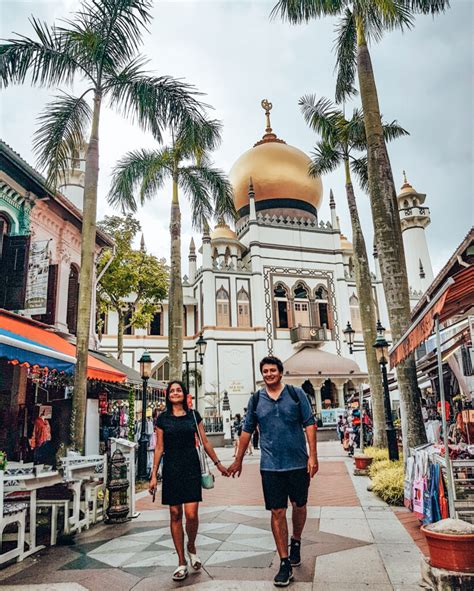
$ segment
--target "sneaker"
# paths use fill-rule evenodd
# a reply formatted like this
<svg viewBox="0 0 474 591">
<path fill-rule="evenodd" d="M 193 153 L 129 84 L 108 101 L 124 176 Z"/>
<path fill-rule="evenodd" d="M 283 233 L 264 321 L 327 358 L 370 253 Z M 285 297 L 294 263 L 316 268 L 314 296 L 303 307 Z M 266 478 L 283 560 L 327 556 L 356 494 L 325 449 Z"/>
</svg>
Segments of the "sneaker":
<svg viewBox="0 0 474 591">
<path fill-rule="evenodd" d="M 274 578 L 274 585 L 278 587 L 284 587 L 288 586 L 293 578 L 293 574 L 292 567 L 288 558 L 281 560 L 279 572 L 277 574 Z"/>
<path fill-rule="evenodd" d="M 290 549 L 289 559 L 292 567 L 299 566 L 301 565 L 301 541 L 291 538 Z"/>
</svg>

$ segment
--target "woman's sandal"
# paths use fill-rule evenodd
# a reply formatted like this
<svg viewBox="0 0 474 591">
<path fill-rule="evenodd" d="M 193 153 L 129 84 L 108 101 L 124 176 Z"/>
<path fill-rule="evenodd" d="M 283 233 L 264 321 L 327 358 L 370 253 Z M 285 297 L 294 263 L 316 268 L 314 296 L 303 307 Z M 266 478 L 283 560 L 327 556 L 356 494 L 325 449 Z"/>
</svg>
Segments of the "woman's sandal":
<svg viewBox="0 0 474 591">
<path fill-rule="evenodd" d="M 172 578 L 175 581 L 181 581 L 187 578 L 188 574 L 188 572 L 187 565 L 179 565 L 175 570 L 173 573 Z"/>
<path fill-rule="evenodd" d="M 191 565 L 194 570 L 200 570 L 202 566 L 202 560 L 197 556 L 199 555 L 191 553 L 188 549 L 188 555 L 190 562 Z"/>
</svg>

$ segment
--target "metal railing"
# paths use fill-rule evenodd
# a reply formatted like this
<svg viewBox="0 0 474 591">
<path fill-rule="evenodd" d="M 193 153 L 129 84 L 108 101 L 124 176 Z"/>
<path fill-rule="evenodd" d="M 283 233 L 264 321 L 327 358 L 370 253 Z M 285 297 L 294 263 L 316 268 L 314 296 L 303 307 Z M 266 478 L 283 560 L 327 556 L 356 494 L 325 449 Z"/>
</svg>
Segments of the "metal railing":
<svg viewBox="0 0 474 591">
<path fill-rule="evenodd" d="M 299 325 L 290 329 L 290 338 L 292 343 L 303 342 L 322 342 L 327 341 L 331 339 L 331 331 L 324 327 L 305 326 Z"/>
<path fill-rule="evenodd" d="M 204 417 L 203 420 L 206 433 L 223 433 L 223 417 Z"/>
</svg>

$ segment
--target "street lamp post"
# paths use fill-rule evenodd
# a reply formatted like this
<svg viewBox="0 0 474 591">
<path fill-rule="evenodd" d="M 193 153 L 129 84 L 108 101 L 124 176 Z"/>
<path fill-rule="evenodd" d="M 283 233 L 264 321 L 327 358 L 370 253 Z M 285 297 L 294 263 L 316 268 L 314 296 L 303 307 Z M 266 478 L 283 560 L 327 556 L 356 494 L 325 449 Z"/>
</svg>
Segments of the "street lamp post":
<svg viewBox="0 0 474 591">
<path fill-rule="evenodd" d="M 201 332 L 198 339 L 196 342 L 196 346 L 199 358 L 199 361 L 195 360 L 190 360 L 186 359 L 184 362 L 186 374 L 186 385 L 189 394 L 190 386 L 190 366 L 191 364 L 196 366 L 196 372 L 194 377 L 195 393 L 195 398 L 196 410 L 198 410 L 198 397 L 197 374 L 197 364 L 203 366 L 203 360 L 205 353 L 207 345 L 207 341 L 203 337 Z"/>
<path fill-rule="evenodd" d="M 355 331 L 352 327 L 350 322 L 347 322 L 347 326 L 346 327 L 343 331 L 344 336 L 345 334 L 346 341 L 349 347 L 349 351 L 352 356 L 353 352 L 353 348 Z"/>
<path fill-rule="evenodd" d="M 141 433 L 139 442 L 138 459 L 138 465 L 137 476 L 138 480 L 147 480 L 147 457 L 148 439 L 146 433 L 146 418 L 147 396 L 147 388 L 148 380 L 151 376 L 151 370 L 153 361 L 146 349 L 139 360 L 140 372 L 142 380 L 142 405 L 141 428 Z"/>
<path fill-rule="evenodd" d="M 396 432 L 393 423 L 390 398 L 387 373 L 388 353 L 388 343 L 385 337 L 385 329 L 378 319 L 377 324 L 377 337 L 374 346 L 377 360 L 381 368 L 384 396 L 384 403 L 386 423 L 386 428 L 389 458 L 392 462 L 399 459 L 398 445 L 396 438 Z"/>
</svg>

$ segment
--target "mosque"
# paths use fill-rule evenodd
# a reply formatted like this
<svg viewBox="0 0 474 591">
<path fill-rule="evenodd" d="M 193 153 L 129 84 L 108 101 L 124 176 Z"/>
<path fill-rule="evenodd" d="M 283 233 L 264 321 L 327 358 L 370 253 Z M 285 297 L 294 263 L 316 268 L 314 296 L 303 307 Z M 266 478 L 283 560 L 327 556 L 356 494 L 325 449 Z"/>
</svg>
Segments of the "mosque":
<svg viewBox="0 0 474 591">
<path fill-rule="evenodd" d="M 329 190 L 330 221 L 318 218 L 323 196 L 322 181 L 308 175 L 309 157 L 299 149 L 288 144 L 272 130 L 270 119 L 271 104 L 265 100 L 266 129 L 263 137 L 239 157 L 230 172 L 238 218 L 234 230 L 221 220 L 210 233 L 204 233 L 199 248 L 191 240 L 186 274 L 183 278 L 185 339 L 184 355 L 192 371 L 191 390 L 196 389 L 198 410 L 212 412 L 219 408 L 226 392 L 233 413 L 243 411 L 249 396 L 260 382 L 259 360 L 268 354 L 276 355 L 284 362 L 286 383 L 305 386 L 316 411 L 343 406 L 367 379 L 358 298 L 353 269 L 353 247 L 340 228 L 333 192 Z M 411 298 L 413 306 L 434 278 L 425 233 L 431 217 L 423 195 L 417 192 L 405 179 L 398 198 L 407 262 Z M 124 337 L 124 363 L 136 367 L 143 350 L 147 349 L 154 361 L 153 378 L 168 378 L 167 305 L 165 301 L 147 329 L 130 329 Z M 374 251 L 372 285 L 379 317 L 384 327 L 389 325 L 377 256 Z M 100 350 L 116 354 L 117 317 L 112 311 L 106 320 Z M 342 333 L 348 321 L 356 332 L 352 355 Z M 201 366 L 196 344 L 201 333 L 207 345 Z"/>
</svg>

